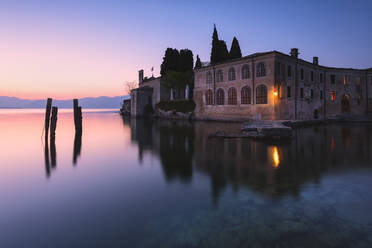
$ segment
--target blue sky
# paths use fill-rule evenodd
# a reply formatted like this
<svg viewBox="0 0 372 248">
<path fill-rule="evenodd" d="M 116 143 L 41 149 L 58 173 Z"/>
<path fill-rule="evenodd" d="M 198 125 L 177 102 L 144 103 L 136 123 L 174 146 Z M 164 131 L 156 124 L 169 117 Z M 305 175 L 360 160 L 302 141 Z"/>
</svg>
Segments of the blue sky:
<svg viewBox="0 0 372 248">
<path fill-rule="evenodd" d="M 151 66 L 155 67 L 155 74 L 159 74 L 159 67 L 166 47 L 188 48 L 201 57 L 202 61 L 209 61 L 213 23 L 217 25 L 220 39 L 224 39 L 230 47 L 233 36 L 238 37 L 243 55 L 263 51 L 276 50 L 286 53 L 293 47 L 299 48 L 301 58 L 311 61 L 313 56 L 318 56 L 320 64 L 329 66 L 363 68 L 372 67 L 372 23 L 371 18 L 372 0 L 357 1 L 161 1 L 13 1 L 0 1 L 0 52 L 3 56 L 0 66 L 0 91 L 31 97 L 53 95 L 57 97 L 109 95 L 118 95 L 123 89 L 122 85 L 124 81 L 137 80 L 137 71 L 142 67 L 149 76 Z M 53 91 L 45 92 L 41 89 L 53 84 Z"/>
</svg>

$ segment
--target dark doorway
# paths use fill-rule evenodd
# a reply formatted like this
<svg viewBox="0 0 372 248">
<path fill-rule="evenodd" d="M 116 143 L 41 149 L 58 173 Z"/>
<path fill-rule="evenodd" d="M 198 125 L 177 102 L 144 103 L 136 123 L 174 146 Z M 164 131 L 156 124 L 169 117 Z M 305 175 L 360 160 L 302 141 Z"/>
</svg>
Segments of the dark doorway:
<svg viewBox="0 0 372 248">
<path fill-rule="evenodd" d="M 344 113 L 349 113 L 351 112 L 350 97 L 350 96 L 346 94 L 342 96 L 341 103 L 341 112 Z"/>
</svg>

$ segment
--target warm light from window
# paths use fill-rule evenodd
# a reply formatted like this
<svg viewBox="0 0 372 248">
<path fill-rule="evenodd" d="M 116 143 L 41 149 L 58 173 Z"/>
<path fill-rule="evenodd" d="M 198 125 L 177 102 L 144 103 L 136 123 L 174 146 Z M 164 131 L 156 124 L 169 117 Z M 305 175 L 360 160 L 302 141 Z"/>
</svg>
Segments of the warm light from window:
<svg viewBox="0 0 372 248">
<path fill-rule="evenodd" d="M 335 92 L 333 91 L 331 91 L 331 101 L 335 101 Z"/>
<path fill-rule="evenodd" d="M 274 168 L 278 168 L 280 163 L 279 153 L 278 152 L 278 148 L 275 146 L 273 150 L 273 154 Z"/>
</svg>

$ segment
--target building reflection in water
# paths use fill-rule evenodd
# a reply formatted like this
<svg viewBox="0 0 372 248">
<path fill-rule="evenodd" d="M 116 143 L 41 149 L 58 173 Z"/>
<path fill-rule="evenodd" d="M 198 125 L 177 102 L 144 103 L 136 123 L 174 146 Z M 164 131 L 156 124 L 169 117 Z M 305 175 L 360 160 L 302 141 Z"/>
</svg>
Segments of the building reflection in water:
<svg viewBox="0 0 372 248">
<path fill-rule="evenodd" d="M 355 166 L 366 167 L 371 165 L 371 135 L 364 135 L 372 126 L 354 128 L 354 126 L 337 125 L 298 129 L 294 131 L 295 136 L 291 141 L 277 142 L 256 141 L 248 139 L 227 139 L 209 138 L 208 135 L 219 130 L 240 129 L 240 124 L 222 123 L 177 121 L 134 119 L 123 119 L 124 125 L 130 125 L 132 142 L 138 145 L 139 157 L 142 161 L 143 154 L 149 152 L 159 157 L 166 181 L 179 180 L 183 182 L 190 182 L 195 172 L 203 174 L 210 178 L 212 191 L 212 200 L 217 203 L 221 192 L 229 187 L 237 191 L 241 188 L 248 188 L 272 198 L 280 197 L 286 195 L 298 196 L 302 185 L 308 182 L 318 183 L 324 173 Z"/>
</svg>

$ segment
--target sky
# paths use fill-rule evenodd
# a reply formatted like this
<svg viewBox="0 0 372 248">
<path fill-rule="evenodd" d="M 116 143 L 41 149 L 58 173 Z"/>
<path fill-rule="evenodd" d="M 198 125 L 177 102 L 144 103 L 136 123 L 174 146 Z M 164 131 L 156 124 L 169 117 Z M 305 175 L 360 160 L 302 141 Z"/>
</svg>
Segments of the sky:
<svg viewBox="0 0 372 248">
<path fill-rule="evenodd" d="M 165 49 L 169 47 L 180 49 L 187 48 L 193 51 L 195 59 L 198 53 L 202 61 L 209 61 L 213 24 L 216 24 L 220 39 L 225 40 L 229 48 L 234 35 L 238 39 L 244 56 L 252 53 L 276 50 L 286 53 L 293 47 L 299 48 L 301 58 L 311 61 L 313 56 L 318 56 L 320 65 L 340 67 L 367 68 L 372 67 L 372 0 L 336 1 L 284 1 L 232 1 L 204 1 L 198 0 L 174 1 L 139 1 L 113 0 L 97 1 L 93 0 L 37 1 L 0 0 L 0 96 L 13 96 L 22 98 L 41 99 L 48 97 L 59 99 L 78 98 L 92 96 L 116 96 L 125 94 L 125 81 L 138 81 L 138 70 L 145 69 L 145 76 L 151 76 L 151 68 L 154 67 L 154 76 L 158 76 Z"/>
</svg>

